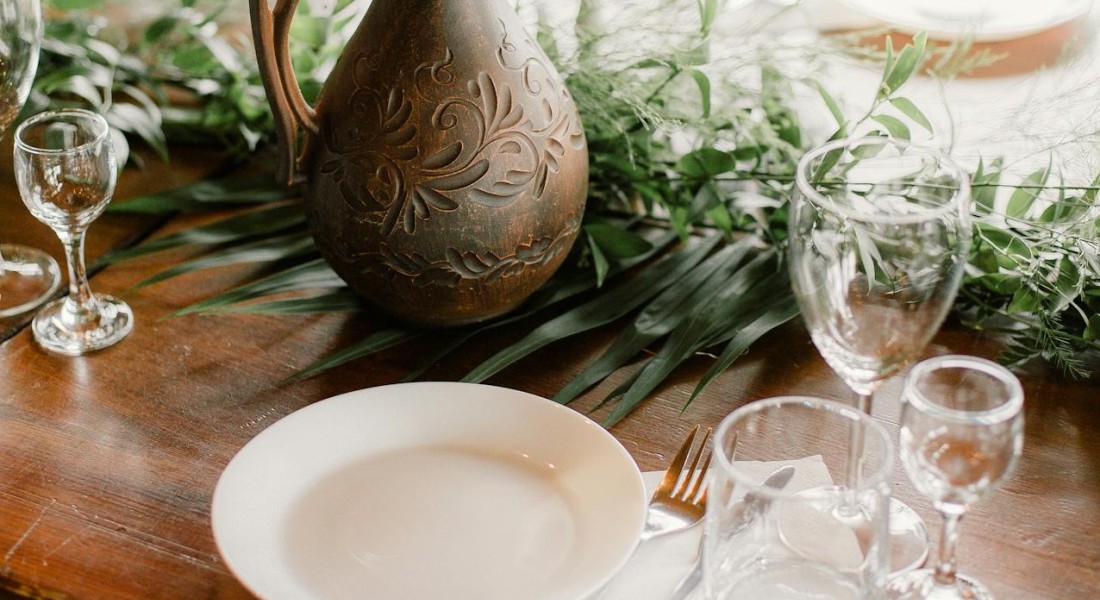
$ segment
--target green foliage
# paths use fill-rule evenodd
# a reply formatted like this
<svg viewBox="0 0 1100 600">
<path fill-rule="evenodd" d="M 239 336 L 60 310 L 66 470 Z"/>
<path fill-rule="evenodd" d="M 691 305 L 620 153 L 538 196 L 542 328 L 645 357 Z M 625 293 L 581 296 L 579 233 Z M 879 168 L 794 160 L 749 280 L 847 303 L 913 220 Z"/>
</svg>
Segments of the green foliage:
<svg viewBox="0 0 1100 600">
<path fill-rule="evenodd" d="M 492 322 L 439 333 L 390 326 L 303 369 L 302 378 L 425 335 L 440 335 L 440 351 L 408 375 L 414 379 L 469 341 L 504 326 L 523 323 L 531 333 L 466 374 L 467 381 L 483 381 L 548 344 L 612 323 L 623 328 L 618 340 L 555 396 L 566 403 L 631 362 L 638 362 L 635 374 L 604 398 L 608 425 L 618 421 L 658 388 L 677 367 L 703 351 L 719 354 L 694 391 L 692 398 L 763 335 L 798 314 L 781 261 L 786 238 L 787 200 L 796 161 L 815 140 L 804 130 L 793 102 L 809 87 L 837 123 L 831 139 L 860 134 L 909 139 L 915 127 L 932 133 L 933 123 L 903 91 L 908 79 L 921 72 L 950 72 L 970 64 L 953 50 L 931 47 L 922 33 L 900 50 L 886 44 L 880 81 L 862 114 L 849 116 L 822 82 L 791 80 L 764 49 L 735 64 L 708 61 L 719 0 L 681 1 L 675 44 L 661 41 L 621 58 L 603 49 L 621 29 L 601 30 L 585 2 L 574 28 L 556 29 L 540 21 L 536 37 L 559 68 L 582 115 L 590 151 L 589 207 L 572 262 L 515 313 Z M 36 90 L 38 104 L 85 103 L 110 113 L 117 128 L 164 154 L 168 143 L 202 142 L 248 156 L 269 139 L 273 126 L 249 47 L 218 29 L 218 16 L 229 0 L 210 0 L 214 8 L 203 12 L 191 0 L 175 0 L 136 37 L 114 31 L 98 11 L 104 0 L 52 0 L 64 13 L 53 20 Z M 972 326 L 1006 333 L 1010 342 L 1004 358 L 1015 365 L 1037 357 L 1058 363 L 1071 375 L 1085 376 L 1081 354 L 1100 344 L 1100 222 L 1094 210 L 1100 177 L 1084 188 L 1063 187 L 1051 166 L 1011 184 L 1000 160 L 981 164 L 972 178 L 977 210 L 970 268 L 958 304 Z M 256 313 L 290 315 L 312 311 L 359 310 L 361 303 L 323 262 L 308 239 L 300 205 L 269 183 L 253 180 L 212 181 L 114 206 L 112 210 L 167 213 L 236 206 L 243 214 L 151 241 L 116 260 L 187 244 L 208 248 L 209 254 L 162 272 L 144 286 L 197 269 L 247 262 L 268 262 L 271 275 L 182 310 L 181 314 Z M 331 15 L 313 15 L 305 1 L 292 29 L 291 54 L 306 98 L 313 98 L 355 24 L 362 2 L 340 0 Z M 181 90 L 189 102 L 169 102 Z"/>
<path fill-rule="evenodd" d="M 247 157 L 272 135 L 273 124 L 249 40 L 243 31 L 225 28 L 223 16 L 234 5 L 228 0 L 211 0 L 204 11 L 194 0 L 165 0 L 161 14 L 146 23 L 117 24 L 119 6 L 106 0 L 46 0 L 48 12 L 39 73 L 27 111 L 37 111 L 49 106 L 83 105 L 104 113 L 113 127 L 128 135 L 116 137 L 125 144 L 127 138 L 139 140 L 167 160 L 168 143 L 196 143 L 221 147 L 238 156 Z M 291 33 L 295 71 L 307 97 L 314 98 L 322 83 L 327 68 L 340 52 L 347 29 L 357 13 L 347 0 L 341 0 L 332 16 L 323 18 L 297 17 Z"/>
<path fill-rule="evenodd" d="M 1011 184 L 1003 183 L 1006 177 L 998 161 L 989 166 L 982 165 L 973 178 L 978 211 L 968 275 L 958 304 L 973 327 L 1002 332 L 1009 338 L 1004 360 L 1015 367 L 1038 357 L 1055 364 L 1072 377 L 1089 377 L 1084 357 L 1099 348 L 1100 282 L 1100 226 L 1095 207 L 1100 174 L 1088 186 L 1076 187 L 1051 184 L 1056 175 L 1048 165 Z M 997 201 L 1004 201 L 1003 213 L 996 210 Z"/>
</svg>

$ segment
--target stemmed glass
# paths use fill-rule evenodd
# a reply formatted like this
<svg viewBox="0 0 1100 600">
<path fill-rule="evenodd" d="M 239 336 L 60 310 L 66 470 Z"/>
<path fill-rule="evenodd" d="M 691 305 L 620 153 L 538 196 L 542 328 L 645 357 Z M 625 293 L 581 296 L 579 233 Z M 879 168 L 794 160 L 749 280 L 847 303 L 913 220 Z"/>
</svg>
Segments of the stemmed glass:
<svg viewBox="0 0 1100 600">
<path fill-rule="evenodd" d="M 126 336 L 133 328 L 133 313 L 125 302 L 108 296 L 92 294 L 87 277 L 84 256 L 85 229 L 104 211 L 112 196 L 117 178 L 117 168 L 108 124 L 102 116 L 86 110 L 68 109 L 39 114 L 27 120 L 17 128 L 14 153 L 16 177 L 22 199 L 33 215 L 54 230 L 65 247 L 69 276 L 69 295 L 42 308 L 33 320 L 32 328 L 36 341 L 47 349 L 64 354 L 77 355 L 112 345 Z"/>
<path fill-rule="evenodd" d="M 1019 382 L 1008 370 L 988 360 L 964 356 L 942 356 L 921 362 L 912 369 L 904 385 L 900 437 L 901 459 L 908 476 L 918 490 L 931 499 L 943 518 L 943 528 L 935 567 L 900 574 L 888 583 L 888 597 L 898 600 L 983 600 L 993 598 L 980 582 L 956 573 L 955 549 L 959 522 L 969 506 L 993 492 L 1013 471 L 1021 452 L 1023 440 L 1023 392 Z"/>
<path fill-rule="evenodd" d="M 969 181 L 966 173 L 939 152 L 882 136 L 836 140 L 808 152 L 798 164 L 789 220 L 789 270 L 793 288 L 812 339 L 825 361 L 859 397 L 858 407 L 869 415 L 873 394 L 883 381 L 915 360 L 938 329 L 953 303 L 967 261 L 971 227 Z M 894 572 L 916 567 L 927 557 L 927 533 L 921 518 L 902 502 L 891 501 L 891 564 Z M 855 453 L 861 442 L 854 438 L 846 484 L 854 489 L 860 467 Z"/>
<path fill-rule="evenodd" d="M 42 37 L 42 20 L 39 0 L 0 0 L 0 137 L 4 134 L 19 114 L 30 93 L 37 68 Z M 61 280 L 60 269 L 56 261 L 49 254 L 37 249 L 15 244 L 0 244 L 0 319 L 15 316 L 35 308 L 58 290 Z"/>
</svg>

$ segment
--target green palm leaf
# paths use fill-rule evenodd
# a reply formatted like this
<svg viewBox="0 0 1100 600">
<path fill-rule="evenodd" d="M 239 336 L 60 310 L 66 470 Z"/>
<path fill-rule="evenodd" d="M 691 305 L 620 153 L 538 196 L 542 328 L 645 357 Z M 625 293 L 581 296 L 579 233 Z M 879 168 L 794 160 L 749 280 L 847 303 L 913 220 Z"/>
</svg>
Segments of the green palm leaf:
<svg viewBox="0 0 1100 600">
<path fill-rule="evenodd" d="M 666 255 L 655 263 L 618 286 L 583 304 L 541 325 L 515 344 L 498 352 L 462 378 L 463 382 L 480 382 L 535 351 L 553 342 L 612 322 L 632 311 L 659 293 L 705 258 L 720 240 L 720 236 L 715 235 L 696 243 L 693 247 Z"/>
<path fill-rule="evenodd" d="M 194 211 L 255 204 L 264 204 L 296 197 L 296 192 L 275 184 L 274 178 L 268 173 L 249 176 L 234 176 L 221 179 L 202 180 L 192 184 L 164 192 L 138 197 L 125 202 L 111 203 L 107 210 L 116 213 L 163 214 Z"/>
<path fill-rule="evenodd" d="M 419 379 L 427 370 L 474 337 L 483 333 L 530 318 L 551 307 L 586 292 L 590 292 L 602 283 L 586 272 L 575 272 L 570 276 L 558 275 L 537 292 L 515 313 L 509 316 L 475 328 L 470 329 L 443 346 L 417 368 L 406 375 L 401 381 L 413 381 Z M 645 251 L 613 263 L 606 275 L 612 278 L 650 259 L 657 253 L 663 250 L 678 237 L 675 233 L 666 231 L 654 239 L 648 239 L 650 247 Z"/>
<path fill-rule="evenodd" d="M 180 275 L 206 269 L 237 264 L 257 264 L 316 254 L 316 248 L 309 233 L 294 233 L 288 235 L 262 239 L 254 242 L 233 247 L 178 264 L 138 283 L 132 289 L 136 290 Z"/>
<path fill-rule="evenodd" d="M 375 332 L 366 338 L 353 345 L 336 352 L 296 373 L 287 380 L 292 381 L 303 379 L 351 361 L 407 342 L 424 335 L 424 331 L 391 328 Z"/>
<path fill-rule="evenodd" d="M 364 309 L 365 304 L 361 296 L 349 289 L 342 289 L 330 293 L 311 296 L 252 303 L 241 305 L 231 305 L 206 309 L 201 312 L 205 315 L 222 314 L 246 314 L 287 315 L 352 311 Z"/>
<path fill-rule="evenodd" d="M 221 309 L 227 306 L 280 293 L 323 288 L 340 288 L 346 285 L 324 261 L 318 258 L 282 271 L 249 284 L 244 285 L 186 307 L 175 312 L 173 316 L 178 316 Z"/>
<path fill-rule="evenodd" d="M 588 388 L 602 380 L 635 356 L 653 342 L 669 333 L 685 319 L 693 308 L 708 301 L 728 279 L 748 252 L 754 240 L 746 238 L 739 243 L 727 246 L 704 261 L 667 288 L 643 309 L 637 317 L 604 354 L 563 387 L 553 398 L 557 402 L 567 404 Z"/>
<path fill-rule="evenodd" d="M 782 284 L 775 286 L 780 298 L 775 304 L 770 304 L 748 323 L 738 327 L 737 331 L 730 338 L 722 352 L 698 383 L 684 406 L 685 410 L 714 378 L 730 366 L 757 340 L 765 334 L 798 316 L 799 308 L 796 300 L 789 287 Z M 782 287 L 786 287 L 786 296 L 782 296 L 783 292 Z"/>
<path fill-rule="evenodd" d="M 109 263 L 118 262 L 173 248 L 189 245 L 201 246 L 223 244 L 273 235 L 295 228 L 304 228 L 305 218 L 301 205 L 297 203 L 277 205 L 233 216 L 205 225 L 184 230 L 143 243 L 128 250 L 114 252 L 103 260 Z"/>
<path fill-rule="evenodd" d="M 759 256 L 737 271 L 736 275 L 716 294 L 707 299 L 705 305 L 689 311 L 689 316 L 670 335 L 664 346 L 646 363 L 625 392 L 616 389 L 604 402 L 620 394 L 622 395 L 603 424 L 609 427 L 621 420 L 635 408 L 682 363 L 699 351 L 722 341 L 723 333 L 731 331 L 739 320 L 743 319 L 746 311 L 766 299 L 766 293 L 772 291 L 767 282 L 781 278 L 785 279 L 787 274 L 778 272 L 775 251 L 770 251 Z M 764 276 L 770 270 L 772 275 Z"/>
</svg>

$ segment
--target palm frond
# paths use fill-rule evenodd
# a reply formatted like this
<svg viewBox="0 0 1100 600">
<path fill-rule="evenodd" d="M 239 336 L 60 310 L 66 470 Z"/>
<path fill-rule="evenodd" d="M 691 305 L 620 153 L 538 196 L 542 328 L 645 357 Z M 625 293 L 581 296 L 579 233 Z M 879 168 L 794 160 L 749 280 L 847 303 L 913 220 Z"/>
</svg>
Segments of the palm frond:
<svg viewBox="0 0 1100 600">
<path fill-rule="evenodd" d="M 495 354 L 462 378 L 463 382 L 481 382 L 524 357 L 549 344 L 615 321 L 637 308 L 667 287 L 705 258 L 721 239 L 716 235 L 700 241 L 691 248 L 666 255 L 643 271 L 576 308 L 541 325 L 519 341 Z"/>
<path fill-rule="evenodd" d="M 238 245 L 191 260 L 180 263 L 140 282 L 133 287 L 134 290 L 161 282 L 177 276 L 202 270 L 238 264 L 260 264 L 312 255 L 316 255 L 316 248 L 311 237 L 308 233 L 303 232 L 261 239 L 254 242 Z"/>
<path fill-rule="evenodd" d="M 327 293 L 284 299 L 248 303 L 209 308 L 202 310 L 203 315 L 238 314 L 289 315 L 358 311 L 365 309 L 365 303 L 361 297 L 350 289 L 346 288 Z"/>
<path fill-rule="evenodd" d="M 770 300 L 777 286 L 788 286 L 786 274 L 777 270 L 778 260 L 774 252 L 768 252 L 758 256 L 740 269 L 736 273 L 719 292 L 706 300 L 706 304 L 688 312 L 688 317 L 672 331 L 662 347 L 642 368 L 625 391 L 615 390 L 606 400 L 610 400 L 621 395 L 603 424 L 610 427 L 630 413 L 662 383 L 674 370 L 699 351 L 725 341 L 748 322 L 761 304 Z"/>
<path fill-rule="evenodd" d="M 304 229 L 305 218 L 301 205 L 296 203 L 284 204 L 280 203 L 244 213 L 231 216 L 203 226 L 191 228 L 149 241 L 129 249 L 115 252 L 102 259 L 109 263 L 126 260 L 173 248 L 185 246 L 208 246 L 258 238 L 280 233 L 297 228 Z"/>
<path fill-rule="evenodd" d="M 276 273 L 254 282 L 230 290 L 176 311 L 173 316 L 178 316 L 220 311 L 228 306 L 281 293 L 308 290 L 315 290 L 319 288 L 341 288 L 347 286 L 343 281 L 322 259 L 318 258 Z"/>
<path fill-rule="evenodd" d="M 693 309 L 709 300 L 720 286 L 724 285 L 733 271 L 749 251 L 754 240 L 747 238 L 738 243 L 730 245 L 715 253 L 668 287 L 650 302 L 618 337 L 608 350 L 562 388 L 552 399 L 566 405 L 587 389 L 605 378 L 633 358 L 646 347 L 666 335 L 684 321 Z"/>
<path fill-rule="evenodd" d="M 202 180 L 182 187 L 159 193 L 145 195 L 123 202 L 109 204 L 108 211 L 118 213 L 145 214 L 167 214 L 179 212 L 191 212 L 251 205 L 261 205 L 297 197 L 297 192 L 275 184 L 274 180 L 268 172 L 261 174 Z"/>
<path fill-rule="evenodd" d="M 422 336 L 426 332 L 409 329 L 391 328 L 377 331 L 357 343 L 336 352 L 296 373 L 289 378 L 290 381 L 304 379 L 324 371 L 412 340 Z"/>
</svg>

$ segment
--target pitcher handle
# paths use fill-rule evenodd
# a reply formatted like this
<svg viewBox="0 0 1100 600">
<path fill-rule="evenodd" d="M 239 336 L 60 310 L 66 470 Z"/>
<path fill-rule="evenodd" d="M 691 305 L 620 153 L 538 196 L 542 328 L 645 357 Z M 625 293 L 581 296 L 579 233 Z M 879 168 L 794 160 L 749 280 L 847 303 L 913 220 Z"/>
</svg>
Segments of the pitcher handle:
<svg viewBox="0 0 1100 600">
<path fill-rule="evenodd" d="M 279 161 L 276 172 L 276 179 L 289 186 L 301 182 L 304 177 L 300 162 L 299 135 L 304 129 L 307 134 L 318 132 L 316 113 L 303 96 L 291 63 L 289 49 L 289 37 L 291 21 L 300 0 L 277 0 L 273 9 L 268 0 L 249 0 L 254 43 L 261 77 L 275 121 Z"/>
</svg>

